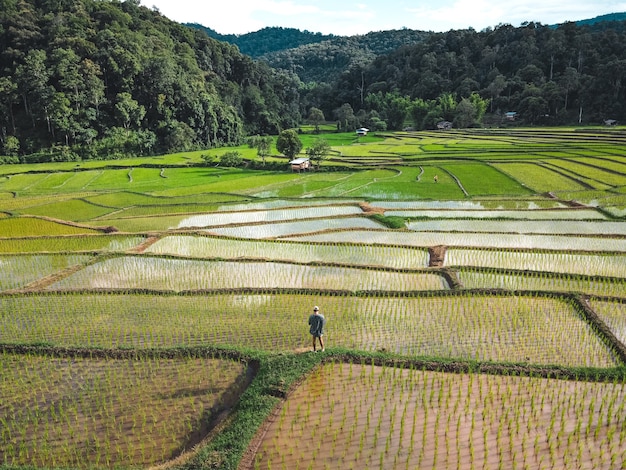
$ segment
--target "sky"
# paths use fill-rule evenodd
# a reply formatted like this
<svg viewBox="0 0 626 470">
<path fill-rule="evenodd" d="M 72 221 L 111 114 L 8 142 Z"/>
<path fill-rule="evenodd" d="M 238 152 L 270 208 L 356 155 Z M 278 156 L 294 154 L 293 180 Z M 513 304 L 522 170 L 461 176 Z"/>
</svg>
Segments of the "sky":
<svg viewBox="0 0 626 470">
<path fill-rule="evenodd" d="M 221 1 L 177 0 L 141 0 L 141 5 L 150 8 L 155 8 L 171 20 L 182 23 L 198 23 L 222 34 L 244 34 L 268 27 L 282 27 L 343 36 L 365 34 L 369 32 L 404 28 L 436 32 L 472 28 L 478 31 L 501 24 L 510 24 L 516 27 L 527 21 L 532 21 L 548 25 L 591 18 L 604 14 L 626 12 L 626 0 L 379 0 L 375 1 L 331 0 L 225 0 Z"/>
</svg>

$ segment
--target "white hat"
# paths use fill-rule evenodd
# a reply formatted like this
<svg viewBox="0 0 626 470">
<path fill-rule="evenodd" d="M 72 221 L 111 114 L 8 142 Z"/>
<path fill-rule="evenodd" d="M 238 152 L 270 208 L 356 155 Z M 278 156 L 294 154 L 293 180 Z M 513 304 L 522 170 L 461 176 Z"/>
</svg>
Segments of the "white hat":
<svg viewBox="0 0 626 470">
<path fill-rule="evenodd" d="M 314 311 L 318 311 L 319 309 L 318 305 L 317 307 L 316 305 L 313 309 Z"/>
</svg>

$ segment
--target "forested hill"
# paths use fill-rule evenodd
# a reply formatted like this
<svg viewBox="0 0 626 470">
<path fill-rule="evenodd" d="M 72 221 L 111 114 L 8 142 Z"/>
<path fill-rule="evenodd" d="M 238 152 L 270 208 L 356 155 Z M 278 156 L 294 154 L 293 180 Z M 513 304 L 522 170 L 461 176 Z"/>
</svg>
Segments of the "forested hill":
<svg viewBox="0 0 626 470">
<path fill-rule="evenodd" d="M 255 58 L 274 52 L 298 47 L 304 45 L 316 43 L 334 38 L 336 36 L 330 35 L 324 35 L 307 31 L 303 31 L 293 28 L 271 27 L 264 28 L 255 32 L 240 35 L 228 34 L 224 35 L 219 33 L 212 29 L 196 23 L 185 23 L 186 26 L 204 31 L 209 37 L 236 45 L 241 52 Z"/>
<path fill-rule="evenodd" d="M 569 22 L 555 27 L 530 22 L 518 27 L 505 24 L 478 32 L 472 29 L 427 34 L 420 40 L 401 46 L 387 54 L 371 55 L 371 60 L 351 61 L 332 83 L 310 82 L 301 94 L 306 108 L 312 105 L 321 110 L 324 116 L 335 118 L 342 129 L 354 129 L 363 126 L 376 130 L 395 130 L 410 126 L 416 129 L 433 129 L 442 121 L 449 121 L 456 127 L 491 125 L 565 125 L 613 122 L 626 123 L 626 35 L 626 22 L 608 21 L 590 26 Z M 298 50 L 315 49 L 325 43 L 284 51 L 291 54 Z M 312 64 L 316 54 L 297 54 Z M 286 68 L 298 66 L 295 58 Z M 320 53 L 320 61 L 330 58 Z"/>
<path fill-rule="evenodd" d="M 117 156 L 154 154 L 240 142 L 246 134 L 277 133 L 279 129 L 294 126 L 300 121 L 297 80 L 239 52 L 236 47 L 169 20 L 157 12 L 140 5 L 138 0 L 118 1 L 80 0 L 0 0 L 0 155 L 30 155 L 32 160 L 43 159 L 113 158 Z"/>
<path fill-rule="evenodd" d="M 353 65 L 368 63 L 379 55 L 389 53 L 402 46 L 418 42 L 429 36 L 428 32 L 406 29 L 372 32 L 362 35 L 346 36 L 324 35 L 292 28 L 268 27 L 255 32 L 240 35 L 228 34 L 221 34 L 212 29 L 196 23 L 187 23 L 186 26 L 203 31 L 210 37 L 236 45 L 242 53 L 264 60 L 273 67 L 293 72 L 304 82 L 332 82 Z"/>
<path fill-rule="evenodd" d="M 296 73 L 303 82 L 333 82 L 344 72 L 354 66 L 369 63 L 378 56 L 389 53 L 403 46 L 411 45 L 419 42 L 430 36 L 428 32 L 407 29 L 373 32 L 367 34 L 345 37 L 337 37 L 284 50 L 280 50 L 262 55 L 260 58 L 266 61 L 273 67 L 288 70 Z"/>
<path fill-rule="evenodd" d="M 587 25 L 592 25 L 600 29 L 604 29 L 611 26 L 606 24 L 612 22 L 621 22 L 626 20 L 626 12 L 619 13 L 614 13 L 598 16 L 590 19 L 580 20 L 575 23 L 580 26 Z"/>
</svg>

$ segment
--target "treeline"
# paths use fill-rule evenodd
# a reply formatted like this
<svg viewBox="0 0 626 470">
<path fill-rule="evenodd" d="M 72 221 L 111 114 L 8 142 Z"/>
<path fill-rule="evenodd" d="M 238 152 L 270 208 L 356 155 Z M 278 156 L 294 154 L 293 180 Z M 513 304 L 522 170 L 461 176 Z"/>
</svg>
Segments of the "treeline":
<svg viewBox="0 0 626 470">
<path fill-rule="evenodd" d="M 279 130 L 297 125 L 300 120 L 297 78 L 243 55 L 232 45 L 212 39 L 205 34 L 169 20 L 157 12 L 141 6 L 138 0 L 119 1 L 81 0 L 0 0 L 0 155 L 19 156 L 28 155 L 28 161 L 59 160 L 74 160 L 82 158 L 111 158 L 204 148 L 240 142 L 248 134 L 276 134 Z"/>
<path fill-rule="evenodd" d="M 444 33 L 432 33 L 421 41 L 398 48 L 389 54 L 381 55 L 366 63 L 352 63 L 332 84 L 316 82 L 308 86 L 302 98 L 311 105 L 322 110 L 325 116 L 336 116 L 349 105 L 356 115 L 367 116 L 373 113 L 396 129 L 402 120 L 397 118 L 390 122 L 389 113 L 379 104 L 394 101 L 394 114 L 401 112 L 415 128 L 431 128 L 442 119 L 453 120 L 456 116 L 456 106 L 465 101 L 464 108 L 471 102 L 478 103 L 477 96 L 488 103 L 486 117 L 499 124 L 506 112 L 514 112 L 518 121 L 527 124 L 555 125 L 580 123 L 601 123 L 608 119 L 626 122 L 626 21 L 597 23 L 590 27 L 568 23 L 555 27 L 532 23 L 517 27 L 505 25 L 479 32 L 472 30 L 454 30 Z M 398 112 L 399 97 L 408 103 Z M 316 58 L 310 55 L 308 60 L 313 63 L 327 56 Z"/>
</svg>

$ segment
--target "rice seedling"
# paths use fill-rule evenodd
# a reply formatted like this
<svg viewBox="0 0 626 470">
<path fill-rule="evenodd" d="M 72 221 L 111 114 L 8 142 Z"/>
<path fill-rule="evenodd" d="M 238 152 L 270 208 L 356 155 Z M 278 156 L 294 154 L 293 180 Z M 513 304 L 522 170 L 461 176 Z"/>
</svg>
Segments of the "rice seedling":
<svg viewBox="0 0 626 470">
<path fill-rule="evenodd" d="M 173 457 L 194 445 L 206 429 L 214 414 L 231 403 L 239 390 L 245 370 L 241 364 L 225 360 L 201 358 L 184 358 L 170 359 L 146 357 L 131 360 L 125 359 L 66 358 L 0 353 L 0 368 L 5 379 L 0 384 L 2 431 L 0 435 L 0 462 L 9 467 L 19 466 L 91 468 L 133 467 L 150 465 Z"/>
<path fill-rule="evenodd" d="M 496 234 L 505 233 L 536 234 L 571 235 L 581 236 L 588 235 L 623 235 L 626 231 L 626 222 L 601 221 L 559 220 L 550 219 L 544 220 L 493 220 L 434 219 L 428 220 L 415 221 L 407 223 L 408 230 L 432 232 L 462 232 L 479 233 L 483 232 Z"/>
<path fill-rule="evenodd" d="M 462 287 L 470 289 L 500 289 L 514 291 L 544 291 L 567 292 L 579 292 L 589 295 L 622 297 L 626 295 L 626 279 L 613 277 L 594 277 L 578 275 L 572 275 L 548 274 L 541 272 L 530 273 L 526 272 L 511 272 L 489 269 L 463 269 L 456 272 Z"/>
<path fill-rule="evenodd" d="M 586 252 L 594 251 L 626 253 L 626 239 L 617 237 L 613 238 L 603 237 L 531 234 L 485 233 L 417 232 L 412 233 L 382 230 L 352 230 L 348 231 L 313 234 L 284 236 L 285 240 L 331 243 L 344 243 L 357 241 L 364 244 L 378 244 L 425 247 L 443 245 L 455 247 L 464 247 L 510 249 L 521 248 L 533 250 L 559 250 L 575 252 L 579 251 Z"/>
<path fill-rule="evenodd" d="M 0 291 L 19 288 L 37 280 L 63 270 L 71 266 L 80 265 L 88 261 L 92 257 L 83 255 L 64 255 L 58 254 L 40 255 L 8 255 L 0 256 Z"/>
<path fill-rule="evenodd" d="M 353 364 L 331 364 L 322 367 L 308 377 L 285 402 L 281 411 L 281 420 L 271 422 L 256 455 L 255 466 L 262 468 L 284 455 L 286 468 L 324 467 L 401 469 L 408 468 L 540 468 L 544 465 L 554 468 L 608 468 L 609 462 L 618 467 L 626 463 L 624 449 L 616 437 L 624 422 L 624 414 L 615 415 L 614 410 L 626 397 L 626 386 L 623 382 L 611 384 L 568 381 L 518 376 L 499 376 L 432 372 Z M 396 420 L 400 402 L 412 420 Z M 372 421 L 368 424 L 354 411 L 365 408 Z M 602 405 L 586 407 L 580 405 L 586 401 Z M 306 414 L 297 413 L 304 407 L 308 410 Z M 315 448 L 315 456 L 308 451 Z M 415 432 L 416 422 L 420 430 Z M 354 432 L 347 432 L 353 426 Z"/>
<path fill-rule="evenodd" d="M 377 269 L 365 269 L 329 266 L 314 266 L 273 262 L 211 261 L 128 256 L 108 259 L 91 265 L 49 286 L 49 290 L 86 289 L 122 289 L 185 290 L 257 288 L 261 289 L 280 288 L 285 289 L 370 290 L 405 291 L 446 289 L 447 284 L 444 278 L 435 273 L 423 272 L 405 272 Z"/>
<path fill-rule="evenodd" d="M 30 236 L 69 235 L 99 233 L 97 230 L 73 225 L 69 225 L 33 217 L 14 217 L 10 218 L 4 218 L 0 219 L 0 238 L 12 238 Z"/>
<path fill-rule="evenodd" d="M 123 168 L 111 170 L 102 162 L 81 162 L 80 172 L 73 165 L 49 164 L 50 173 L 17 174 L 30 169 L 18 164 L 0 168 L 1 177 L 0 250 L 1 287 L 16 292 L 0 294 L 0 341 L 19 347 L 42 343 L 55 347 L 134 349 L 134 359 L 107 360 L 5 354 L 1 355 L 0 409 L 0 464 L 15 466 L 100 468 L 149 466 L 168 459 L 195 443 L 216 405 L 203 391 L 233 384 L 231 364 L 210 365 L 207 359 L 143 357 L 150 351 L 213 345 L 254 352 L 267 370 L 252 413 L 231 416 L 246 424 L 203 446 L 197 458 L 206 467 L 237 468 L 237 454 L 263 418 L 255 415 L 259 408 L 270 410 L 292 383 L 283 379 L 293 369 L 303 370 L 346 349 L 361 363 L 329 363 L 315 370 L 284 403 L 252 465 L 256 468 L 623 468 L 625 464 L 623 355 L 617 341 L 625 342 L 624 284 L 626 243 L 624 223 L 606 215 L 624 216 L 623 149 L 609 137 L 589 131 L 508 129 L 445 133 L 398 134 L 395 138 L 342 147 L 341 172 L 298 174 L 187 166 L 200 158 L 196 152 L 150 160 L 168 167 L 141 168 L 139 159 L 120 162 Z M 307 317 L 311 305 L 320 305 L 327 318 L 327 354 L 288 354 L 309 348 Z M 434 364 L 469 363 L 497 367 L 502 376 L 429 372 L 409 364 L 414 358 Z M 580 366 L 586 381 L 559 381 L 518 375 L 519 370 L 564 370 L 574 375 Z M 409 223 L 414 232 L 391 230 L 360 214 L 381 213 L 420 220 Z M 444 245 L 446 271 L 429 267 L 428 248 Z M 93 229 L 14 215 L 28 214 L 89 221 Z M 53 283 L 50 277 L 76 262 L 84 268 Z M 376 359 L 409 361 L 406 369 L 374 366 Z M 385 169 L 350 171 L 350 163 L 385 164 Z M 571 297 L 587 293 L 589 310 L 583 315 Z M 139 235 L 101 235 L 100 224 Z M 450 289 L 441 275 L 451 273 L 461 281 Z M 195 227 L 232 238 L 190 233 Z M 614 382 L 593 382 L 593 372 Z M 612 172 L 605 179 L 599 162 Z M 90 256 L 104 254 L 92 265 Z M 580 209 L 572 200 L 590 205 Z"/>
<path fill-rule="evenodd" d="M 329 230 L 370 229 L 379 229 L 384 227 L 371 219 L 360 217 L 348 217 L 346 218 L 333 218 L 288 222 L 277 222 L 273 223 L 244 226 L 217 228 L 208 229 L 209 233 L 217 235 L 239 238 L 251 238 L 255 239 L 270 238 L 287 237 L 302 233 L 319 232 Z"/>
<path fill-rule="evenodd" d="M 275 222 L 295 219 L 300 220 L 311 218 L 318 218 L 362 214 L 362 210 L 357 206 L 315 206 L 311 207 L 248 211 L 240 212 L 223 212 L 190 216 L 182 220 L 176 228 L 201 227 L 221 226 L 223 225 L 265 222 Z"/>
<path fill-rule="evenodd" d="M 0 238 L 0 253 L 12 253 L 14 254 L 23 253 L 82 252 L 107 251 L 125 251 L 138 246 L 145 241 L 145 238 L 140 236 L 133 236 L 109 234 L 106 235 L 96 234 L 92 235 L 62 236 L 50 237 L 8 238 Z"/>
<path fill-rule="evenodd" d="M 514 249 L 510 250 L 476 249 L 468 249 L 451 247 L 446 250 L 445 266 L 465 266 L 525 270 L 539 272 L 544 272 L 587 275 L 592 276 L 601 276 L 626 278 L 626 255 L 619 253 L 600 253 L 596 254 L 559 251 Z"/>
<path fill-rule="evenodd" d="M 172 235 L 164 237 L 146 249 L 146 253 L 178 255 L 197 258 L 245 259 L 266 259 L 307 263 L 317 262 L 326 263 L 337 263 L 351 265 L 382 266 L 398 269 L 415 269 L 427 267 L 429 262 L 427 249 L 353 244 L 326 244 L 298 243 L 279 241 L 234 239 L 228 238 Z"/>
<path fill-rule="evenodd" d="M 585 186 L 555 171 L 551 171 L 539 165 L 532 163 L 514 163 L 509 162 L 505 163 L 494 163 L 493 166 L 510 175 L 515 179 L 527 187 L 537 192 L 545 191 L 547 189 L 553 191 L 573 191 L 585 189 Z"/>
<path fill-rule="evenodd" d="M 624 300 L 624 294 L 621 299 L 604 300 L 596 299 L 591 299 L 590 303 L 593 309 L 604 323 L 608 326 L 615 336 L 624 344 L 626 344 L 626 304 Z"/>
<path fill-rule="evenodd" d="M 396 297 L 389 294 L 377 298 L 342 294 L 283 294 L 269 292 L 199 295 L 171 295 L 140 293 L 13 295 L 0 297 L 1 309 L 4 315 L 0 324 L 0 336 L 8 342 L 21 343 L 45 342 L 62 346 L 81 345 L 96 347 L 130 347 L 143 348 L 202 344 L 233 345 L 269 351 L 297 350 L 309 345 L 305 305 L 320 305 L 327 318 L 327 345 L 367 351 L 382 350 L 412 356 L 427 356 L 489 361 L 604 367 L 616 366 L 620 362 L 612 351 L 583 320 L 571 304 L 558 298 L 499 294 L 442 296 Z"/>
<path fill-rule="evenodd" d="M 495 219 L 522 220 L 536 221 L 543 220 L 554 221 L 573 220 L 577 221 L 600 220 L 605 220 L 608 218 L 603 214 L 593 209 L 576 210 L 566 209 L 544 210 L 484 210 L 474 209 L 470 210 L 434 209 L 406 209 L 402 210 L 385 210 L 385 215 L 390 216 L 397 216 L 407 218 L 425 218 L 442 219 L 441 224 L 450 224 L 455 228 L 454 222 L 446 219 L 463 219 L 455 223 L 462 224 L 469 219 Z M 421 223 L 415 223 L 411 226 L 421 228 Z M 513 230 L 520 224 L 512 224 Z M 424 227 L 429 227 L 428 223 Z"/>
</svg>

